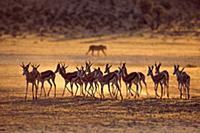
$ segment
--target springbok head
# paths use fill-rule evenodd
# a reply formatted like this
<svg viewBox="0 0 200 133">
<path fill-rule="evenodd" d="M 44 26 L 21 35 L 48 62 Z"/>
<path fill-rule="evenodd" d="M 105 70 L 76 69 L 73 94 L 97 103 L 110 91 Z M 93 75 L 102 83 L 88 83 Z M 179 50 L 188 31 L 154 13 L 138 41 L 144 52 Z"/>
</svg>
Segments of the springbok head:
<svg viewBox="0 0 200 133">
<path fill-rule="evenodd" d="M 21 68 L 22 66 L 23 72 L 22 74 L 25 75 L 28 71 L 29 67 L 31 63 L 29 63 L 26 65 L 24 65 L 23 61 L 21 65 L 20 63 Z"/>
<path fill-rule="evenodd" d="M 39 75 L 39 71 L 36 69 L 38 69 L 40 65 L 41 64 L 37 65 L 34 64 L 30 66 L 32 66 L 32 71 L 35 77 L 37 77 Z"/>
<path fill-rule="evenodd" d="M 64 64 L 66 63 L 62 63 L 60 68 L 59 69 L 59 73 L 66 73 L 66 69 L 69 67 Z"/>
<path fill-rule="evenodd" d="M 99 66 L 98 68 L 94 70 L 95 72 L 95 77 L 99 77 L 103 76 L 103 74 Z"/>
<path fill-rule="evenodd" d="M 76 66 L 77 72 L 77 76 L 79 77 L 83 77 L 85 74 L 84 67 L 82 65 L 80 69 L 77 67 Z"/>
<path fill-rule="evenodd" d="M 123 74 L 127 75 L 127 70 L 125 61 L 123 64 L 122 62 L 121 69 L 123 70 L 121 70 Z"/>
<path fill-rule="evenodd" d="M 35 64 L 31 65 L 33 69 L 33 70 L 37 70 L 39 68 L 40 64 L 36 65 Z"/>
<path fill-rule="evenodd" d="M 60 63 L 60 61 L 57 65 L 55 73 L 59 72 L 60 68 L 61 68 Z"/>
<path fill-rule="evenodd" d="M 178 73 L 182 73 L 185 68 L 184 66 L 180 71 L 179 69 L 179 65 L 175 65 L 174 63 L 174 70 L 173 75 L 177 74 Z"/>
<path fill-rule="evenodd" d="M 110 69 L 112 66 L 113 65 L 106 64 L 104 73 L 110 73 Z"/>
<path fill-rule="evenodd" d="M 152 75 L 153 74 L 153 70 L 154 66 L 152 64 L 151 68 L 149 65 L 148 67 L 148 71 L 147 76 Z"/>
<path fill-rule="evenodd" d="M 86 61 L 85 66 L 86 64 L 85 68 L 87 69 L 85 71 L 89 73 L 91 72 L 91 66 L 93 65 L 90 61 Z"/>
<path fill-rule="evenodd" d="M 155 62 L 155 74 L 161 73 L 160 72 L 161 63 L 157 64 Z"/>
</svg>

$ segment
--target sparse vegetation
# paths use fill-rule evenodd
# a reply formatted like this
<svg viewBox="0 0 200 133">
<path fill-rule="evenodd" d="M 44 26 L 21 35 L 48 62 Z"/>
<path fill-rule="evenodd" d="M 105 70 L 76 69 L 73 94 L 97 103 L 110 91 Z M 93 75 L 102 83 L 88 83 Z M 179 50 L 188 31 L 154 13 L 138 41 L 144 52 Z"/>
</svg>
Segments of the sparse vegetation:
<svg viewBox="0 0 200 133">
<path fill-rule="evenodd" d="M 117 33 L 125 33 L 134 32 L 143 29 L 147 29 L 155 31 L 160 31 L 164 32 L 169 31 L 176 34 L 182 33 L 187 34 L 192 32 L 190 31 L 195 31 L 197 36 L 199 35 L 198 30 L 200 27 L 200 23 L 199 19 L 200 15 L 200 2 L 197 0 L 175 0 L 171 1 L 167 0 L 137 0 L 133 1 L 129 0 L 125 1 L 113 0 L 109 0 L 105 1 L 97 0 L 89 1 L 91 0 L 81 0 L 77 1 L 71 0 L 59 0 L 55 2 L 54 0 L 8 0 L 0 2 L 0 30 L 1 34 L 9 34 L 15 37 L 27 33 L 31 34 L 36 32 L 39 36 L 47 34 L 62 34 L 67 36 L 65 37 L 83 37 L 90 36 L 103 35 Z"/>
</svg>

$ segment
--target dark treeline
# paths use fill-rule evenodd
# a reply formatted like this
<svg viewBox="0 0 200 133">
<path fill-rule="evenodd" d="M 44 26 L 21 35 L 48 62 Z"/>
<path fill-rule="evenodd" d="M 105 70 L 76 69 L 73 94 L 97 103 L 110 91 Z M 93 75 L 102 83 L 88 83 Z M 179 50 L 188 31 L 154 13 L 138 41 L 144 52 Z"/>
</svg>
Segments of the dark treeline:
<svg viewBox="0 0 200 133">
<path fill-rule="evenodd" d="M 200 0 L 0 0 L 0 35 L 6 34 L 10 34 L 14 36 L 20 35 L 24 33 L 36 33 L 39 35 L 45 35 L 46 33 L 63 34 L 69 37 L 80 37 L 98 35 L 118 33 L 134 32 L 143 29 L 148 29 L 154 31 L 164 31 L 168 30 L 176 32 L 189 31 L 193 31 L 200 28 Z"/>
</svg>

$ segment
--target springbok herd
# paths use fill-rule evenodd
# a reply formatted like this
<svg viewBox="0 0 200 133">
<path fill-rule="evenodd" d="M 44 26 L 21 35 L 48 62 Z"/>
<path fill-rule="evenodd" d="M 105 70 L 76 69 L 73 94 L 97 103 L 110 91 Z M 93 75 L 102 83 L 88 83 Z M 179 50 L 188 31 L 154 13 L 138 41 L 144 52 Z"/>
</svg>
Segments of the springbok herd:
<svg viewBox="0 0 200 133">
<path fill-rule="evenodd" d="M 43 72 L 39 72 L 38 69 L 40 65 L 34 65 L 30 63 L 26 65 L 23 63 L 20 65 L 23 69 L 23 74 L 26 78 L 26 86 L 25 101 L 27 98 L 28 86 L 30 82 L 32 85 L 32 95 L 33 99 L 37 99 L 39 84 L 40 82 L 41 84 L 40 96 L 45 95 L 49 96 L 52 88 L 52 83 L 54 86 L 54 97 L 56 97 L 56 85 L 55 81 L 56 73 L 58 73 L 61 75 L 65 82 L 63 91 L 62 96 L 64 96 L 66 88 L 70 92 L 72 96 L 76 96 L 79 89 L 80 89 L 80 95 L 85 97 L 89 96 L 95 98 L 98 96 L 101 98 L 105 98 L 104 93 L 104 86 L 108 84 L 108 90 L 111 98 L 115 98 L 118 99 L 118 94 L 123 101 L 123 97 L 121 89 L 122 84 L 121 81 L 125 82 L 126 88 L 126 98 L 130 98 L 130 96 L 139 97 L 141 93 L 142 89 L 142 84 L 146 85 L 145 86 L 147 95 L 149 95 L 147 89 L 147 85 L 145 81 L 145 75 L 141 72 L 134 72 L 128 73 L 127 71 L 126 62 L 120 65 L 117 70 L 111 72 L 110 69 L 113 65 L 106 64 L 104 74 L 99 67 L 91 71 L 91 67 L 93 64 L 89 61 L 85 62 L 85 67 L 81 66 L 80 68 L 76 67 L 77 70 L 73 72 L 67 72 L 66 70 L 67 66 L 63 63 L 58 63 L 55 71 L 47 70 Z M 148 66 L 148 71 L 147 76 L 150 76 L 154 84 L 155 97 L 163 98 L 166 92 L 166 94 L 169 99 L 169 75 L 168 70 L 160 71 L 161 63 L 155 64 L 156 65 Z M 183 67 L 180 71 L 179 69 L 179 65 L 174 65 L 174 70 L 173 74 L 176 75 L 178 84 L 178 89 L 180 93 L 180 98 L 184 97 L 185 98 L 190 99 L 190 76 L 185 72 Z M 44 86 L 44 82 L 46 81 L 50 84 L 50 88 L 47 95 Z M 157 92 L 159 83 L 161 88 L 161 96 L 159 96 Z M 77 86 L 75 92 L 73 90 L 73 85 Z M 29 71 L 30 64 L 32 67 L 32 71 Z M 132 87 L 133 83 L 136 87 L 134 90 Z M 70 84 L 70 88 L 68 88 L 68 84 Z M 155 72 L 153 71 L 155 67 Z"/>
</svg>

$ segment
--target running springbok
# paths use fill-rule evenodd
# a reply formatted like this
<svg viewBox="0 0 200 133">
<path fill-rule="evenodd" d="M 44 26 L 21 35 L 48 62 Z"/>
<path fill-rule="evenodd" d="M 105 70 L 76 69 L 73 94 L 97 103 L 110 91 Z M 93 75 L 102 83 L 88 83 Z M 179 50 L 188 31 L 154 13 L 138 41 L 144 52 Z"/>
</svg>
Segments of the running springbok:
<svg viewBox="0 0 200 133">
<path fill-rule="evenodd" d="M 108 48 L 104 45 L 90 45 L 88 50 L 86 54 L 87 56 L 91 51 L 92 56 L 94 56 L 94 51 L 97 51 L 97 55 L 99 56 L 100 51 L 106 56 L 105 50 Z"/>
<path fill-rule="evenodd" d="M 153 75 L 153 70 L 154 66 L 150 67 L 149 65 L 148 67 L 148 71 L 147 76 L 151 76 L 152 79 L 154 83 L 155 96 L 156 96 L 160 97 L 159 96 L 157 92 L 158 86 L 159 83 L 161 87 L 161 97 L 159 98 L 162 98 L 163 94 L 164 87 L 168 86 L 167 85 L 167 81 L 165 75 L 162 73 L 156 74 L 158 75 Z"/>
<path fill-rule="evenodd" d="M 33 72 L 29 72 L 29 70 L 28 70 L 31 63 L 30 63 L 26 65 L 24 65 L 23 61 L 22 64 L 19 65 L 22 67 L 23 71 L 23 75 L 27 76 L 26 77 L 26 88 L 25 97 L 25 101 L 27 99 L 28 87 L 29 83 L 33 84 L 32 85 L 32 95 L 33 99 L 37 99 L 37 92 L 38 88 L 36 84 L 36 77 Z M 36 90 L 35 91 L 35 97 L 34 94 L 34 85 Z"/>
<path fill-rule="evenodd" d="M 123 100 L 123 98 L 121 90 L 118 83 L 119 79 L 117 78 L 120 76 L 118 76 L 120 73 L 120 71 L 116 72 L 112 72 L 105 75 L 100 76 L 101 72 L 98 70 L 100 72 L 97 72 L 97 77 L 99 77 L 98 80 L 101 85 L 101 91 L 100 95 L 101 93 L 101 98 L 102 98 L 106 97 L 104 96 L 104 92 L 102 91 L 104 91 L 104 87 L 107 83 L 108 87 L 108 89 L 111 97 L 112 97 L 110 89 L 110 85 L 108 84 L 112 83 L 117 89 L 117 92 L 121 93 L 120 94 L 121 100 Z M 115 97 L 117 100 L 117 93 Z"/>
<path fill-rule="evenodd" d="M 179 92 L 180 90 L 180 97 L 182 100 L 182 94 L 183 96 L 182 88 L 184 92 L 185 90 L 185 96 L 187 91 L 187 97 L 189 100 L 190 96 L 190 92 L 189 94 L 190 88 L 190 76 L 185 72 L 183 72 L 184 68 L 181 69 L 183 70 L 179 70 L 179 65 L 175 66 L 177 65 L 174 65 L 174 70 L 173 75 L 176 75 L 177 76 L 178 88 Z"/>
<path fill-rule="evenodd" d="M 140 77 L 139 73 L 135 72 L 132 72 L 128 74 L 127 71 L 125 64 L 124 62 L 122 68 L 119 67 L 119 68 L 122 73 L 122 78 L 126 86 L 126 97 L 129 97 L 129 93 L 130 93 L 132 97 L 133 95 L 134 94 L 130 91 L 132 91 L 131 86 L 132 88 L 132 84 L 135 84 L 136 88 L 135 94 L 135 98 L 137 95 L 139 98 L 139 94 L 138 90 L 139 88 L 138 84 L 140 84 Z"/>
<path fill-rule="evenodd" d="M 155 62 L 155 74 L 163 74 L 165 77 L 167 85 L 166 87 L 167 91 L 167 96 L 169 99 L 169 74 L 167 70 L 162 70 L 164 71 L 160 72 L 161 63 L 158 64 L 158 66 Z M 162 95 L 165 95 L 165 88 L 163 92 L 164 94 Z"/>
<path fill-rule="evenodd" d="M 46 94 L 44 86 L 44 82 L 47 81 L 48 81 L 49 85 L 50 83 L 50 88 L 47 94 L 48 97 L 50 93 L 52 88 L 52 84 L 51 81 L 53 82 L 54 88 L 54 97 L 56 97 L 56 88 L 55 79 L 57 71 L 53 72 L 52 70 L 47 70 L 43 72 L 39 72 L 38 69 L 40 65 L 32 65 L 32 69 L 33 67 L 32 71 L 36 76 L 37 81 L 39 82 L 37 82 L 38 86 L 40 81 L 41 83 L 41 90 L 40 97 L 42 94 L 42 89 L 44 92 L 46 98 Z"/>
</svg>

